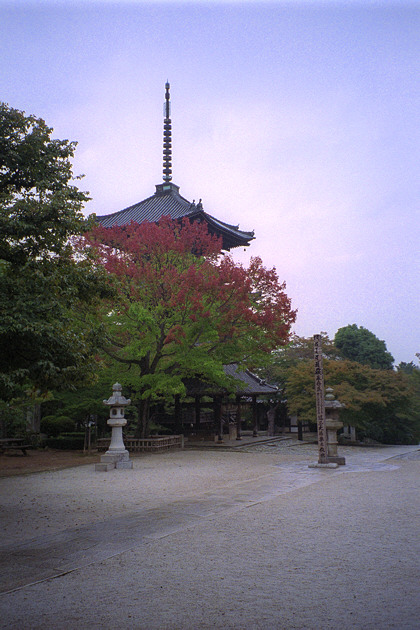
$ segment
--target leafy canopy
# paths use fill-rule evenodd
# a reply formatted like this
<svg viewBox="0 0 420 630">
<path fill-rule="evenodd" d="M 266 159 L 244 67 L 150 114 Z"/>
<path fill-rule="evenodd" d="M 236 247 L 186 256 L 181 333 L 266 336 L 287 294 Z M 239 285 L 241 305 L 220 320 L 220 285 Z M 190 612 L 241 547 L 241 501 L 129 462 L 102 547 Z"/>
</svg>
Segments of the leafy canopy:
<svg viewBox="0 0 420 630">
<path fill-rule="evenodd" d="M 267 270 L 259 258 L 252 259 L 248 269 L 236 264 L 230 256 L 221 256 L 221 241 L 208 233 L 205 225 L 184 220 L 178 223 L 166 217 L 157 223 L 132 224 L 128 227 L 108 229 L 97 226 L 78 245 L 84 251 L 89 248 L 100 265 L 109 272 L 109 279 L 118 289 L 118 299 L 104 305 L 101 334 L 103 350 L 121 366 L 121 380 L 144 399 L 166 397 L 185 393 L 184 378 L 198 376 L 206 381 L 223 386 L 228 385 L 222 364 L 234 362 L 254 365 L 264 360 L 268 352 L 286 342 L 295 316 L 285 291 L 285 285 L 279 282 L 275 269 Z"/>
<path fill-rule="evenodd" d="M 385 342 L 377 338 L 372 332 L 365 328 L 353 324 L 339 329 L 336 334 L 334 340 L 334 344 L 340 351 L 344 358 L 369 366 L 374 369 L 392 369 L 394 360 L 392 356 L 387 350 Z"/>
<path fill-rule="evenodd" d="M 14 264 L 22 265 L 29 260 L 51 258 L 66 251 L 68 247 L 68 238 L 72 235 L 86 229 L 86 222 L 81 211 L 84 203 L 90 198 L 71 183 L 73 178 L 71 160 L 77 143 L 51 138 L 52 129 L 47 126 L 43 120 L 32 116 L 25 116 L 24 112 L 11 108 L 4 103 L 0 103 L 0 230 L 3 237 L 0 244 L 0 258 Z"/>
<path fill-rule="evenodd" d="M 357 427 L 359 437 L 368 437 L 388 443 L 413 443 L 420 438 L 420 370 L 413 364 L 401 364 L 397 372 L 387 369 L 378 369 L 342 357 L 342 351 L 337 349 L 325 333 L 321 333 L 325 383 L 326 387 L 333 387 L 335 396 L 345 405 L 340 417 L 346 423 Z M 314 372 L 314 339 L 294 336 L 288 345 L 272 353 L 271 362 L 262 374 L 278 385 L 289 415 L 297 415 L 299 419 L 316 423 L 316 410 Z"/>
<path fill-rule="evenodd" d="M 104 287 L 97 272 L 86 257 L 75 259 L 69 237 L 86 231 L 90 223 L 83 217 L 82 208 L 88 197 L 74 186 L 71 161 L 76 143 L 51 138 L 52 129 L 42 120 L 25 114 L 2 103 L 0 107 L 0 229 L 2 236 L 0 243 L 0 398 L 7 399 L 17 395 L 23 386 L 42 390 L 73 385 L 87 376 L 92 368 L 91 348 L 88 330 L 83 320 L 87 306 Z"/>
<path fill-rule="evenodd" d="M 356 427 L 360 437 L 366 436 L 385 443 L 414 443 L 420 438 L 420 425 L 418 411 L 419 398 L 409 377 L 402 372 L 397 373 L 391 370 L 378 370 L 365 365 L 347 360 L 324 360 L 324 370 L 325 386 L 333 387 L 336 398 L 346 406 L 340 413 L 340 419 L 345 423 Z M 298 415 L 300 419 L 316 422 L 314 383 L 314 362 L 306 360 L 290 369 L 286 387 L 286 391 L 289 413 Z"/>
</svg>

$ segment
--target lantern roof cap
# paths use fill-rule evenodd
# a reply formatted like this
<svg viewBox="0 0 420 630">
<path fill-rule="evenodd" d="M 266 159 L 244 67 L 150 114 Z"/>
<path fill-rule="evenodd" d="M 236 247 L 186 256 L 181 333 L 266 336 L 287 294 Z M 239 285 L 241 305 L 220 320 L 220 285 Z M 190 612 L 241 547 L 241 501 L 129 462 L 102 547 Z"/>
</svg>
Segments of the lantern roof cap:
<svg viewBox="0 0 420 630">
<path fill-rule="evenodd" d="M 112 406 L 117 407 L 115 406 L 123 407 L 131 404 L 131 399 L 127 399 L 122 395 L 121 390 L 122 392 L 122 386 L 118 383 L 113 384 L 113 395 L 107 400 L 102 401 L 105 405 Z"/>
</svg>

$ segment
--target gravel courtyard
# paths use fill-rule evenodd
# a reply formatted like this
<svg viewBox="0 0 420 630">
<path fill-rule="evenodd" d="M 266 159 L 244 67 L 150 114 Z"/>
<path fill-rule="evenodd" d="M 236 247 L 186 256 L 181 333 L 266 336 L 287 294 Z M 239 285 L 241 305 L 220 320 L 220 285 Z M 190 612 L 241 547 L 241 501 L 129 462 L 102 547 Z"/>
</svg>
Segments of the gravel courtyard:
<svg viewBox="0 0 420 630">
<path fill-rule="evenodd" d="M 420 627 L 419 584 L 419 452 L 416 447 L 340 448 L 348 464 L 336 470 L 308 469 L 308 464 L 317 461 L 316 445 L 282 442 L 238 451 L 183 451 L 135 457 L 133 471 L 95 472 L 93 464 L 60 470 L 0 479 L 2 539 L 0 546 L 1 571 L 0 627 L 34 630 L 87 629 L 192 630 L 216 628 L 245 630 L 332 629 L 413 630 Z"/>
</svg>

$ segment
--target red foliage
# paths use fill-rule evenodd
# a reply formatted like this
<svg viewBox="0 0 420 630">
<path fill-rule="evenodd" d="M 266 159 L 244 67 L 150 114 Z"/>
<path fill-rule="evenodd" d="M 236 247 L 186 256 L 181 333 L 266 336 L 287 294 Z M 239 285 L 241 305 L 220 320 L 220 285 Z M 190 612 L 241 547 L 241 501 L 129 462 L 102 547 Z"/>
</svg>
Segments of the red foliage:
<svg viewBox="0 0 420 630">
<path fill-rule="evenodd" d="M 267 352 L 285 343 L 296 315 L 285 292 L 285 283 L 280 283 L 275 269 L 265 269 L 260 258 L 252 258 L 248 269 L 234 262 L 231 256 L 221 254 L 221 240 L 209 234 L 205 224 L 192 223 L 186 218 L 181 222 L 172 221 L 169 217 L 164 217 L 157 223 L 143 223 L 109 229 L 97 226 L 85 238 L 80 247 L 90 246 L 98 261 L 119 283 L 122 309 L 129 309 L 132 303 L 139 302 L 150 311 L 156 321 L 162 322 L 163 345 L 174 343 L 182 344 L 189 326 L 208 328 L 207 320 L 217 332 L 218 342 L 239 347 L 249 344 L 251 355 L 257 351 Z"/>
</svg>

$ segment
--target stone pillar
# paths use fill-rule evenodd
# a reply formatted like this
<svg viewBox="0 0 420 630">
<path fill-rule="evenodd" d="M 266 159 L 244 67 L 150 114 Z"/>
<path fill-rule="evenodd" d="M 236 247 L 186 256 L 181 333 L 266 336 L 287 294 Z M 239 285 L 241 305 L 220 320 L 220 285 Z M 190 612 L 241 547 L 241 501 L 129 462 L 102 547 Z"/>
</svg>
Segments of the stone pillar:
<svg viewBox="0 0 420 630">
<path fill-rule="evenodd" d="M 275 426 L 276 410 L 278 406 L 278 403 L 277 405 L 270 407 L 266 414 L 267 416 L 267 435 L 271 437 L 274 436 L 275 432 Z"/>
<path fill-rule="evenodd" d="M 229 422 L 229 440 L 236 440 L 237 438 L 237 428 L 236 423 L 232 422 Z"/>
<path fill-rule="evenodd" d="M 333 393 L 333 388 L 326 388 L 325 406 L 327 438 L 328 450 L 328 461 L 340 465 L 345 465 L 345 458 L 338 456 L 337 449 L 338 446 L 337 431 L 343 428 L 343 424 L 339 419 L 340 410 L 343 406 L 335 397 Z"/>
<path fill-rule="evenodd" d="M 129 454 L 125 447 L 123 440 L 122 428 L 127 424 L 124 414 L 124 408 L 131 403 L 131 399 L 126 399 L 121 393 L 122 388 L 118 382 L 113 385 L 113 395 L 107 400 L 102 401 L 110 407 L 110 417 L 107 423 L 112 429 L 110 446 L 107 452 L 101 456 L 101 462 L 95 465 L 95 471 L 106 471 L 114 469 L 133 469 L 133 464 L 129 458 Z"/>
</svg>

